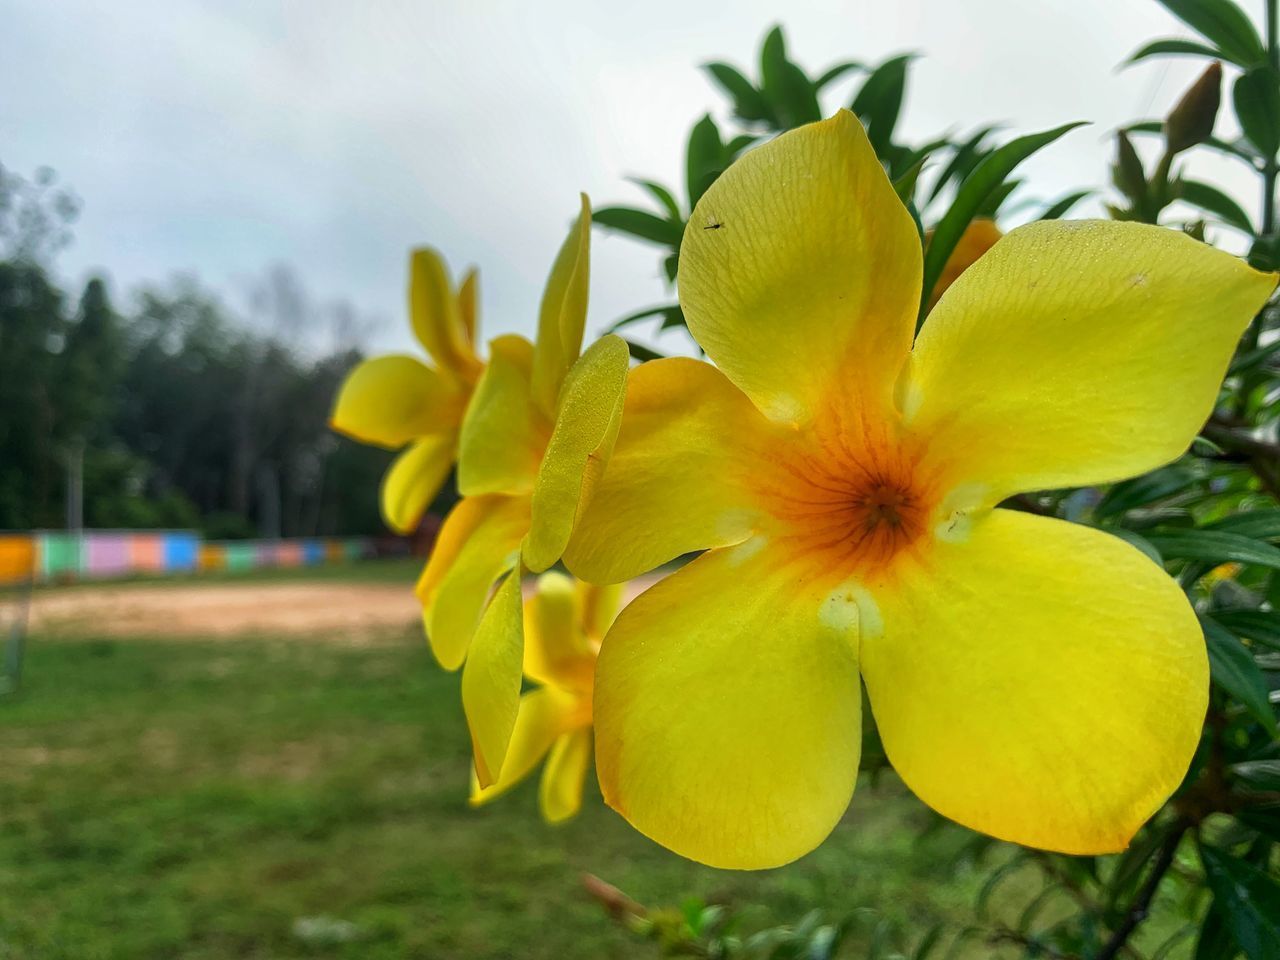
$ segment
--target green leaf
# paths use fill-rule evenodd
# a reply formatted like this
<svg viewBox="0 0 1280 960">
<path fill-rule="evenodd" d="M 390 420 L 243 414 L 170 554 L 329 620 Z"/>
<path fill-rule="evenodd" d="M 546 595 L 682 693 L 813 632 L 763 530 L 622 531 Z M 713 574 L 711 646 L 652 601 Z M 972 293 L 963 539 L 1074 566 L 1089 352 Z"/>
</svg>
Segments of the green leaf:
<svg viewBox="0 0 1280 960">
<path fill-rule="evenodd" d="M 1207 525 L 1207 529 L 1229 532 L 1261 540 L 1280 539 L 1280 509 L 1268 508 L 1237 513 Z"/>
<path fill-rule="evenodd" d="M 683 214 L 674 196 L 667 188 L 656 182 L 639 178 L 630 177 L 626 178 L 653 196 L 668 214 L 670 219 L 675 222 L 683 222 Z"/>
<path fill-rule="evenodd" d="M 860 63 L 852 61 L 846 61 L 831 67 L 814 81 L 814 87 L 819 92 L 824 88 L 849 72 L 861 71 L 866 68 Z"/>
<path fill-rule="evenodd" d="M 998 128 L 994 126 L 988 126 L 977 131 L 965 142 L 957 147 L 949 163 L 943 169 L 929 194 L 927 202 L 931 202 L 938 197 L 941 192 L 952 179 L 963 180 L 985 153 L 981 143 Z"/>
<path fill-rule="evenodd" d="M 625 207 L 602 207 L 593 212 L 593 221 L 604 227 L 626 233 L 647 241 L 670 247 L 679 246 L 683 233 L 683 224 L 664 219 L 642 210 Z"/>
<path fill-rule="evenodd" d="M 1214 683 L 1239 701 L 1254 718 L 1274 737 L 1277 732 L 1276 718 L 1269 703 L 1267 684 L 1251 653 L 1237 637 L 1211 617 L 1202 616 L 1201 621 L 1206 639 L 1212 679 Z"/>
<path fill-rule="evenodd" d="M 1213 563 L 1235 562 L 1258 565 L 1280 570 L 1280 550 L 1270 544 L 1235 533 L 1218 530 L 1197 530 L 1161 531 L 1151 533 L 1148 538 L 1167 559 L 1197 560 Z"/>
<path fill-rule="evenodd" d="M 1094 508 L 1094 515 L 1099 518 L 1111 518 L 1136 508 L 1148 506 L 1182 492 L 1200 482 L 1200 473 L 1183 465 L 1172 465 L 1135 478 L 1117 483 L 1110 488 Z"/>
<path fill-rule="evenodd" d="M 1163 566 L 1164 562 L 1162 555 L 1146 538 L 1130 530 L 1123 528 L 1110 528 L 1108 532 L 1129 543 L 1138 549 L 1159 566 Z"/>
<path fill-rule="evenodd" d="M 1226 59 L 1241 66 L 1247 66 L 1264 61 L 1266 53 L 1258 34 L 1248 16 L 1230 0 L 1158 0 L 1166 9 L 1215 45 Z"/>
<path fill-rule="evenodd" d="M 921 306 L 921 317 L 946 262 L 965 230 L 988 197 L 1001 186 L 1012 171 L 1025 159 L 1082 123 L 1076 121 L 1047 131 L 1020 137 L 996 149 L 982 160 L 962 183 L 950 208 L 936 226 L 924 257 L 924 279 Z"/>
<path fill-rule="evenodd" d="M 1280 147 L 1280 76 L 1270 65 L 1251 69 L 1236 79 L 1232 92 L 1233 104 L 1242 130 L 1249 141 L 1265 156 L 1273 156 Z"/>
<path fill-rule="evenodd" d="M 866 125 L 869 139 L 877 155 L 882 157 L 892 143 L 893 134 L 899 117 L 905 96 L 907 69 L 915 54 L 904 54 L 890 58 L 878 66 L 864 82 L 852 103 L 851 109 Z"/>
<path fill-rule="evenodd" d="M 666 320 L 672 313 L 679 314 L 681 309 L 677 303 L 652 307 L 630 314 L 614 322 L 606 332 L 614 333 L 621 328 L 643 320 L 661 316 Z"/>
<path fill-rule="evenodd" d="M 1280 925 L 1275 921 L 1280 915 L 1280 884 L 1262 870 L 1219 849 L 1202 845 L 1200 851 L 1207 882 L 1214 895 L 1212 910 L 1220 916 L 1231 936 L 1246 955 L 1254 960 L 1275 960 L 1280 957 Z"/>
<path fill-rule="evenodd" d="M 731 139 L 725 146 L 726 161 L 731 161 L 737 157 L 741 152 L 755 143 L 760 137 L 753 134 L 741 134 Z"/>
<path fill-rule="evenodd" d="M 1046 208 L 1039 218 L 1041 220 L 1055 220 L 1061 218 L 1075 205 L 1093 194 L 1093 190 L 1084 190 L 1068 194 L 1056 201 Z"/>
<path fill-rule="evenodd" d="M 1125 61 L 1124 65 L 1131 65 L 1154 56 L 1177 55 L 1190 55 L 1230 60 L 1224 53 L 1213 47 L 1194 41 L 1175 39 L 1164 39 L 1148 43 L 1133 54 Z"/>
<path fill-rule="evenodd" d="M 631 357 L 639 362 L 645 362 L 658 359 L 663 359 L 665 355 L 648 347 L 631 340 L 623 338 L 624 343 L 626 344 Z"/>
<path fill-rule="evenodd" d="M 1213 618 L 1237 635 L 1273 649 L 1280 650 L 1280 613 L 1251 609 L 1225 609 L 1213 612 Z"/>
<path fill-rule="evenodd" d="M 686 156 L 686 183 L 691 211 L 704 193 L 724 169 L 724 150 L 719 131 L 713 119 L 708 113 L 695 125 L 690 134 Z"/>
<path fill-rule="evenodd" d="M 1219 914 L 1214 910 L 1212 902 L 1201 926 L 1192 960 L 1235 960 L 1239 951 Z"/>
<path fill-rule="evenodd" d="M 1280 791 L 1280 760 L 1259 760 L 1243 762 L 1232 765 L 1230 769 L 1235 778 L 1250 789 L 1262 791 Z"/>
<path fill-rule="evenodd" d="M 1252 236 L 1255 231 L 1247 213 L 1235 200 L 1217 188 L 1207 183 L 1183 178 L 1178 181 L 1175 188 L 1179 199 L 1185 202 L 1217 216 L 1224 222 Z"/>
<path fill-rule="evenodd" d="M 719 61 L 704 64 L 704 68 L 732 99 L 736 115 L 746 121 L 775 121 L 765 97 L 741 72 L 731 65 Z"/>
<path fill-rule="evenodd" d="M 910 202 L 914 194 L 915 188 L 919 175 L 929 157 L 925 156 L 920 158 L 899 177 L 893 181 L 895 191 L 904 204 Z"/>
<path fill-rule="evenodd" d="M 775 27 L 766 37 L 761 52 L 762 93 L 774 113 L 781 128 L 787 129 L 821 119 L 821 111 L 814 86 L 800 68 L 788 59 L 781 27 Z"/>
</svg>

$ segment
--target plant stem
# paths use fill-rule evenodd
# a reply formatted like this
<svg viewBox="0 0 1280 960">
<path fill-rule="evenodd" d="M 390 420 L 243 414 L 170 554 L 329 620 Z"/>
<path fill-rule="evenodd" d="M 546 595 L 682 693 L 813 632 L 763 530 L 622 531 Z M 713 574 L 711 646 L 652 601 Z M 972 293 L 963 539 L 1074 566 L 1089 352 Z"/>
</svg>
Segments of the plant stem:
<svg viewBox="0 0 1280 960">
<path fill-rule="evenodd" d="M 1180 820 L 1171 826 L 1149 875 L 1119 925 L 1113 932 L 1111 937 L 1096 956 L 1095 960 L 1114 960 L 1126 946 L 1129 938 L 1147 916 L 1161 881 L 1172 865 L 1179 845 L 1190 823 Z"/>
</svg>

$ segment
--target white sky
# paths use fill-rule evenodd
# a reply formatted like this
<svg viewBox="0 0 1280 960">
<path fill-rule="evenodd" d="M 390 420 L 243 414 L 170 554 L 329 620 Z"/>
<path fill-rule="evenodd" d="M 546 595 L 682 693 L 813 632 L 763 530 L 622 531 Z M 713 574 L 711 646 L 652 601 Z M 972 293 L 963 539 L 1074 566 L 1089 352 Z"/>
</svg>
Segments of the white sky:
<svg viewBox="0 0 1280 960">
<path fill-rule="evenodd" d="M 103 3 L 92 0 L 0 0 L 0 164 L 25 175 L 47 163 L 85 200 L 74 243 L 59 259 L 68 278 L 105 269 L 122 296 L 140 281 L 189 270 L 228 292 L 273 262 L 290 262 L 319 297 L 344 297 L 389 319 L 376 347 L 408 347 L 402 296 L 406 251 L 412 244 L 433 243 L 456 265 L 480 264 L 484 334 L 532 330 L 543 279 L 583 189 L 596 205 L 642 198 L 623 178 L 635 173 L 680 186 L 686 131 L 704 111 L 727 112 L 698 65 L 715 58 L 754 68 L 759 41 L 775 20 L 786 26 L 793 57 L 812 70 L 846 58 L 876 62 L 897 51 L 919 51 L 902 130 L 911 138 L 1003 120 L 1018 134 L 1082 118 L 1094 124 L 1064 138 L 1025 166 L 1036 192 L 1046 198 L 1106 183 L 1114 126 L 1168 108 L 1198 68 L 1186 60 L 1115 69 L 1145 39 L 1189 33 L 1152 0 L 862 0 L 851 2 L 650 0 L 625 4 L 586 0 L 370 2 L 227 0 Z M 589 329 L 594 332 L 626 312 L 665 299 L 654 248 L 596 231 Z M 1248 172 L 1208 161 L 1202 169 L 1223 176 L 1249 210 L 1256 204 Z M 848 104 L 848 81 L 827 107 Z"/>
</svg>

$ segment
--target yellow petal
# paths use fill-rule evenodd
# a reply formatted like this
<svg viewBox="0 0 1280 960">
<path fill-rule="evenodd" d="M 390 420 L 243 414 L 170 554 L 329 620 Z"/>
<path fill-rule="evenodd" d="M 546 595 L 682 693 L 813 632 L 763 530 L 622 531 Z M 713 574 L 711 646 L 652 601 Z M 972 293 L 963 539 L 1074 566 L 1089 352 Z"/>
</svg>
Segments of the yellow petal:
<svg viewBox="0 0 1280 960">
<path fill-rule="evenodd" d="M 449 432 L 427 436 L 414 442 L 397 457 L 383 478 L 380 499 L 382 514 L 387 525 L 395 532 L 406 535 L 416 531 L 423 514 L 438 493 L 453 464 L 457 448 L 457 433 Z"/>
<path fill-rule="evenodd" d="M 524 547 L 524 559 L 532 571 L 539 572 L 559 560 L 569 540 L 578 513 L 587 503 L 610 457 L 620 424 L 630 357 L 625 342 L 613 335 L 597 340 L 572 367 L 562 389 L 553 430 L 537 476 L 532 497 L 531 525 Z"/>
<path fill-rule="evenodd" d="M 576 580 L 576 587 L 582 612 L 582 622 L 584 631 L 589 640 L 598 643 L 605 635 L 619 612 L 624 592 L 625 584 L 598 585 Z"/>
<path fill-rule="evenodd" d="M 595 692 L 596 762 L 605 800 L 644 834 L 684 856 L 721 868 L 757 869 L 782 865 L 813 849 L 827 836 L 846 808 L 853 791 L 860 748 L 860 693 L 856 657 L 856 622 L 828 604 L 822 590 L 771 557 L 769 547 L 752 542 L 708 553 L 648 590 L 622 611 L 601 648 Z"/>
<path fill-rule="evenodd" d="M 1033 223 L 1011 232 L 957 280 L 927 319 L 917 343 L 905 406 L 912 430 L 931 438 L 930 457 L 951 472 L 958 484 L 985 484 L 985 503 L 992 504 L 1015 492 L 1117 481 L 1149 470 L 1180 456 L 1210 413 L 1238 338 L 1275 286 L 1275 276 L 1256 272 L 1236 258 L 1172 230 L 1126 222 L 1057 221 Z"/>
<path fill-rule="evenodd" d="M 461 419 L 465 397 L 456 384 L 411 356 L 389 355 L 362 361 L 348 374 L 339 390 L 330 422 L 333 429 L 362 442 L 394 449 L 422 436 L 456 428 Z"/>
<path fill-rule="evenodd" d="M 478 271 L 474 268 L 470 268 L 464 275 L 458 290 L 457 297 L 465 341 L 474 348 L 477 340 L 479 326 L 478 309 Z"/>
<path fill-rule="evenodd" d="M 906 572 L 896 588 L 875 590 L 878 618 L 864 618 L 861 645 L 862 667 L 873 710 L 889 759 L 908 786 L 935 810 L 971 828 L 1017 843 L 1073 854 L 1098 854 L 1122 850 L 1136 831 L 1181 782 L 1199 739 L 1209 692 L 1204 639 L 1186 597 L 1164 572 L 1129 544 L 1091 528 L 999 509 L 974 523 L 967 542 L 939 542 L 930 558 Z"/>
<path fill-rule="evenodd" d="M 896 195 L 858 120 L 843 109 L 829 120 L 797 128 L 748 153 L 732 165 L 701 198 L 685 230 L 679 265 L 680 300 L 691 332 L 712 359 L 771 419 L 798 424 L 812 418 L 833 391 L 861 396 L 876 406 L 889 398 L 911 342 L 921 286 L 922 256 L 915 223 Z"/>
<path fill-rule="evenodd" d="M 477 782 L 484 789 L 496 782 L 502 769 L 515 724 L 520 700 L 522 649 L 523 645 L 521 583 L 520 569 L 518 564 L 498 588 L 487 608 L 474 635 L 463 670 L 461 688 L 463 706 L 472 738 Z"/>
<path fill-rule="evenodd" d="M 486 788 L 481 788 L 473 773 L 470 802 L 473 807 L 485 804 L 505 793 L 524 779 L 548 753 L 559 738 L 573 727 L 576 721 L 577 699 L 570 694 L 546 687 L 533 690 L 520 698 L 518 710 L 505 761 L 498 779 Z"/>
<path fill-rule="evenodd" d="M 565 553 L 565 564 L 579 577 L 598 583 L 620 582 L 639 575 L 688 552 L 741 542 L 753 534 L 760 509 L 750 490 L 752 475 L 768 468 L 765 443 L 780 433 L 720 371 L 705 362 L 684 358 L 669 358 L 641 364 L 629 374 L 621 428 L 609 465 L 581 517 Z"/>
<path fill-rule="evenodd" d="M 580 811 L 584 782 L 590 761 L 592 740 L 590 728 L 582 728 L 562 736 L 555 742 L 545 767 L 540 785 L 539 801 L 543 817 L 549 823 L 560 823 L 575 816 Z"/>
<path fill-rule="evenodd" d="M 547 572 L 540 577 L 534 594 L 525 605 L 525 637 L 523 671 L 526 675 L 537 682 L 588 694 L 592 688 L 596 653 L 584 630 L 583 618 L 584 614 L 583 597 L 572 579 L 556 572 Z"/>
<path fill-rule="evenodd" d="M 588 197 L 582 193 L 578 215 L 556 258 L 547 282 L 540 307 L 533 375 L 534 398 L 543 412 L 550 416 L 555 413 L 557 397 L 566 375 L 580 353 L 587 309 L 589 280 L 591 212 Z"/>
<path fill-rule="evenodd" d="M 465 496 L 487 493 L 526 494 L 532 490 L 543 451 L 550 433 L 549 422 L 533 404 L 530 391 L 533 345 L 517 334 L 497 337 L 490 343 L 490 359 L 476 386 L 462 423 L 458 477 L 459 489 Z"/>
<path fill-rule="evenodd" d="M 470 380 L 479 372 L 479 364 L 467 338 L 462 311 L 443 259 L 437 251 L 426 247 L 412 250 L 410 260 L 409 309 L 412 328 L 419 342 L 441 367 Z"/>
<path fill-rule="evenodd" d="M 1004 235 L 991 219 L 981 218 L 972 221 L 966 229 L 945 263 L 932 291 L 928 305 L 928 310 L 932 310 L 942 295 L 955 281 L 966 270 L 974 263 Z M 926 237 L 926 245 L 931 238 L 931 232 Z"/>
<path fill-rule="evenodd" d="M 493 496 L 463 498 L 450 512 L 444 522 L 416 590 L 423 607 L 423 623 L 434 654 L 444 669 L 455 670 L 461 665 L 495 582 L 516 564 L 521 538 L 528 527 L 528 498 Z"/>
</svg>

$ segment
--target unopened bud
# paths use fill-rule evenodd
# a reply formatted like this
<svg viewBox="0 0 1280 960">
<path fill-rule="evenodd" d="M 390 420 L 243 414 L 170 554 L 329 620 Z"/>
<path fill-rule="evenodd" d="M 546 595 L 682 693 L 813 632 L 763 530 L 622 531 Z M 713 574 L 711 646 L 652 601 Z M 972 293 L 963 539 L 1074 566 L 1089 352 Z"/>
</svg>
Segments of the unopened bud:
<svg viewBox="0 0 1280 960">
<path fill-rule="evenodd" d="M 1221 86 L 1222 68 L 1220 62 L 1214 61 L 1202 74 L 1181 98 L 1166 118 L 1164 128 L 1167 152 L 1172 155 L 1207 140 L 1212 134 L 1221 101 Z"/>
</svg>

